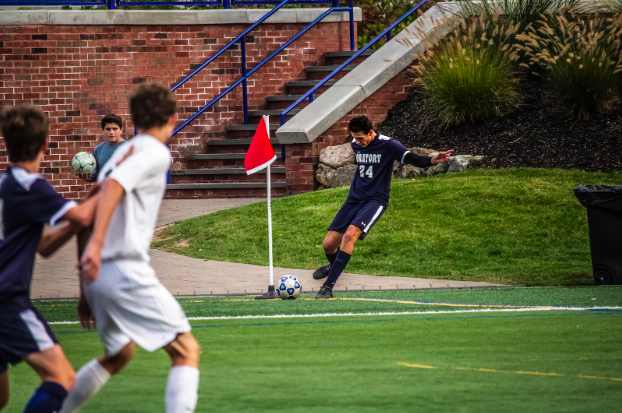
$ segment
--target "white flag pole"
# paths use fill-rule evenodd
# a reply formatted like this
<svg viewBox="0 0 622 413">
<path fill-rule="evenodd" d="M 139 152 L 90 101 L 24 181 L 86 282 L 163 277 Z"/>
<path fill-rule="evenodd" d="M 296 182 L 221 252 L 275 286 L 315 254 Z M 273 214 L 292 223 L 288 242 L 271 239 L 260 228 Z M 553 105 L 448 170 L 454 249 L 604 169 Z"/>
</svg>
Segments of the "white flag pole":
<svg viewBox="0 0 622 413">
<path fill-rule="evenodd" d="M 268 216 L 269 238 L 269 266 L 270 280 L 267 293 L 261 296 L 255 297 L 255 299 L 276 299 L 281 297 L 276 293 L 274 285 L 273 262 L 273 245 L 272 228 L 271 205 L 271 176 L 270 163 L 267 167 L 267 194 Z M 269 116 L 265 116 L 263 117 L 267 131 L 267 134 L 270 139 Z"/>
<path fill-rule="evenodd" d="M 272 232 L 271 205 L 271 184 L 270 165 L 268 165 L 267 170 L 267 193 L 268 215 L 269 237 L 269 260 L 270 270 L 269 268 L 270 276 L 270 281 L 269 286 L 274 286 L 273 279 L 273 255 Z"/>
</svg>

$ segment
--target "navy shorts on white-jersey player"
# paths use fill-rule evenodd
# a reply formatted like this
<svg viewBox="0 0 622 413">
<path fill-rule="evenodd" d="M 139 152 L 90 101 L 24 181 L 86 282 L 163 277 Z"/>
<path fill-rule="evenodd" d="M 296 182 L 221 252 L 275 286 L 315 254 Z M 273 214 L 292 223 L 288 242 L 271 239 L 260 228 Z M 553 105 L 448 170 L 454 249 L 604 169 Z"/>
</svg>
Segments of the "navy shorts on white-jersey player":
<svg viewBox="0 0 622 413">
<path fill-rule="evenodd" d="M 353 225 L 361 229 L 362 233 L 359 239 L 363 240 L 374 225 L 383 214 L 386 208 L 383 204 L 375 201 L 370 201 L 364 202 L 347 200 L 343 205 L 335 217 L 328 230 L 344 234 L 349 226 Z"/>
<path fill-rule="evenodd" d="M 28 299 L 12 300 L 0 302 L 0 373 L 6 371 L 9 364 L 15 364 L 23 360 L 24 357 L 30 354 L 46 350 L 53 347 L 58 342 L 46 321 Z"/>
</svg>

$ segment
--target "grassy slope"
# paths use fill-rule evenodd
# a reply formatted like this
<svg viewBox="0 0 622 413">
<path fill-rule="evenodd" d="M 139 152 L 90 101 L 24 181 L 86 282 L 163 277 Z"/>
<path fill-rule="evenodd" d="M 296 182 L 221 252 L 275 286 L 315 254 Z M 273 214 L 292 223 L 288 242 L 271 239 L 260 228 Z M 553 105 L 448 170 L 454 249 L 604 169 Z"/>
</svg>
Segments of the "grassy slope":
<svg viewBox="0 0 622 413">
<path fill-rule="evenodd" d="M 564 288 L 544 287 L 528 288 L 459 290 L 403 291 L 393 291 L 338 294 L 341 299 L 317 301 L 313 299 L 314 294 L 304 294 L 297 300 L 258 301 L 250 297 L 200 297 L 179 299 L 183 309 L 188 317 L 209 317 L 259 315 L 294 314 L 361 313 L 433 311 L 447 311 L 473 309 L 472 305 L 570 306 L 577 307 L 622 307 L 622 287 L 568 287 Z M 76 321 L 76 301 L 40 301 L 35 304 L 49 322 Z M 349 300 L 355 298 L 378 298 L 386 300 L 402 300 L 450 304 L 466 304 L 469 306 L 457 306 L 409 303 L 401 303 L 385 301 L 371 301 Z"/>
<path fill-rule="evenodd" d="M 577 375 L 622 378 L 622 362 L 619 351 L 622 330 L 610 327 L 620 323 L 620 313 L 585 312 L 514 314 L 436 315 L 303 319 L 301 324 L 292 324 L 292 320 L 225 320 L 195 321 L 193 332 L 203 347 L 198 412 L 407 412 L 563 412 L 616 411 L 622 403 L 621 381 L 581 378 Z M 139 349 L 134 360 L 119 376 L 112 379 L 82 412 L 161 412 L 169 364 L 163 350 L 150 355 Z M 77 334 L 78 326 L 54 326 L 69 359 L 76 368 L 103 352 L 96 334 Z M 6 411 L 19 412 L 38 383 L 35 374 L 23 363 L 9 370 L 13 398 Z M 457 367 L 496 369 L 506 373 L 457 370 Z M 401 366 L 400 362 L 432 366 L 436 369 L 420 369 Z M 519 373 L 536 371 L 564 376 L 547 376 Z"/>
<path fill-rule="evenodd" d="M 592 283 L 586 212 L 575 198 L 572 189 L 579 184 L 622 184 L 622 174 L 587 173 L 582 171 L 525 169 L 477 170 L 422 179 L 393 181 L 391 202 L 385 215 L 375 226 L 366 240 L 357 244 L 347 272 L 366 274 L 499 282 L 511 284 L 538 285 L 579 285 Z M 266 203 L 242 207 L 180 222 L 166 229 L 154 244 L 156 248 L 198 258 L 263 265 L 268 262 Z M 326 264 L 321 245 L 328 226 L 347 195 L 348 188 L 339 188 L 274 200 L 273 207 L 275 266 L 311 269 Z"/>
</svg>

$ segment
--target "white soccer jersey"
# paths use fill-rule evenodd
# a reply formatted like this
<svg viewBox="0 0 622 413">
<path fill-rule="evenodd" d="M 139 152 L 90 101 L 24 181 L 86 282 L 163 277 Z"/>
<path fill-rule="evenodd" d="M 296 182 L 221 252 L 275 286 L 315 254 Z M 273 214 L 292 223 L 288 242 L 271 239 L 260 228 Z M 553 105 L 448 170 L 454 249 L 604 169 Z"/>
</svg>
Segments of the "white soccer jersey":
<svg viewBox="0 0 622 413">
<path fill-rule="evenodd" d="M 102 263 L 98 278 L 90 284 L 83 284 L 83 291 L 97 321 L 97 330 L 109 355 L 115 355 L 132 340 L 148 351 L 153 351 L 170 343 L 178 334 L 190 331 L 190 326 L 180 305 L 166 288 L 159 282 L 154 271 L 149 265 L 149 249 L 166 183 L 166 176 L 170 161 L 170 153 L 166 146 L 149 135 L 138 135 L 127 144 L 117 150 L 101 171 L 97 180 L 114 179 L 126 190 L 112 216 L 102 251 Z M 119 162 L 131 147 L 135 148 L 133 154 L 117 166 Z"/>
<path fill-rule="evenodd" d="M 136 260 L 149 262 L 149 250 L 161 203 L 166 187 L 166 175 L 170 165 L 170 153 L 167 147 L 152 136 L 142 134 L 135 137 L 125 145 L 118 149 L 100 172 L 98 178 L 99 183 L 107 178 L 115 179 L 124 189 L 125 194 L 119 203 L 112 216 L 102 251 L 102 262 L 108 262 L 116 260 Z M 119 162 L 132 146 L 135 152 L 118 166 Z"/>
</svg>

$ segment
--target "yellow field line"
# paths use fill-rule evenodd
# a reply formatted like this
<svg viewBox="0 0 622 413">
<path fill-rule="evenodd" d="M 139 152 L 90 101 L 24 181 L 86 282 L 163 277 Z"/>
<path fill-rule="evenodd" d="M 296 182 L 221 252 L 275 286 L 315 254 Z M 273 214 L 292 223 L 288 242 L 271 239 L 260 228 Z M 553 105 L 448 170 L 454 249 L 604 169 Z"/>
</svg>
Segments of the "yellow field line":
<svg viewBox="0 0 622 413">
<path fill-rule="evenodd" d="M 465 307 L 474 307 L 497 308 L 535 308 L 550 309 L 556 307 L 550 306 L 537 306 L 523 305 L 525 306 L 517 305 L 497 305 L 475 304 L 461 304 L 451 303 L 429 302 L 422 302 L 403 300 L 389 300 L 385 299 L 363 298 L 337 298 L 340 300 L 365 301 L 383 302 L 392 303 L 408 304 L 415 305 L 438 306 Z"/>
<path fill-rule="evenodd" d="M 490 372 L 493 373 L 517 374 L 530 375 L 546 376 L 567 377 L 574 377 L 588 379 L 616 381 L 622 382 L 622 378 L 579 375 L 574 376 L 556 373 L 552 373 L 535 371 L 509 371 L 490 369 L 481 368 L 459 367 L 450 368 L 447 369 L 452 369 L 464 371 Z M 439 369 L 439 367 L 416 364 L 412 364 L 400 362 L 396 363 L 400 365 L 413 368 Z"/>
</svg>

